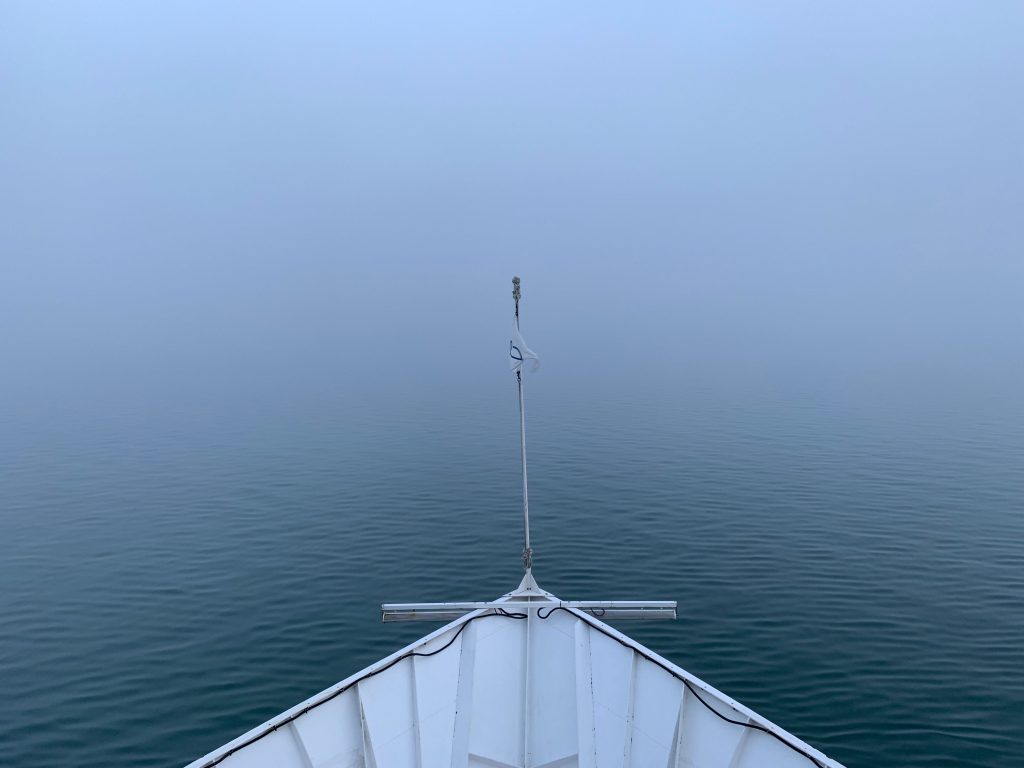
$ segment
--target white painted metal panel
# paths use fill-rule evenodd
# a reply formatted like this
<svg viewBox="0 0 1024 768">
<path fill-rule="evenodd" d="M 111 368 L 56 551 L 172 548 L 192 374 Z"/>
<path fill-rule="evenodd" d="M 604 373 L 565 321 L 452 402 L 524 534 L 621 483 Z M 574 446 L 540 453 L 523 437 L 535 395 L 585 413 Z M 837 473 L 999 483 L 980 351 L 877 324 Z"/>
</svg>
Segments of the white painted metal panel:
<svg viewBox="0 0 1024 768">
<path fill-rule="evenodd" d="M 362 749 L 362 732 L 360 726 L 359 704 L 355 690 L 351 689 L 296 719 L 293 724 L 304 744 L 313 768 L 346 768 L 363 766 Z"/>
<path fill-rule="evenodd" d="M 577 724 L 578 768 L 596 768 L 596 740 L 593 695 L 593 681 L 590 630 L 582 621 L 576 621 L 573 628 L 574 634 L 575 691 Z"/>
<path fill-rule="evenodd" d="M 221 763 L 222 768 L 246 768 L 250 766 L 303 766 L 302 757 L 293 738 L 287 730 L 282 729 L 270 733 L 244 750 L 233 754 Z"/>
<path fill-rule="evenodd" d="M 620 768 L 623 764 L 626 747 L 633 651 L 599 633 L 591 631 L 588 626 L 592 659 L 593 705 L 597 747 L 596 768 Z"/>
<path fill-rule="evenodd" d="M 681 681 L 677 680 L 652 663 L 641 659 L 636 666 L 635 675 L 632 764 L 638 768 L 644 766 L 665 765 L 675 737 L 679 703 L 683 686 Z"/>
<path fill-rule="evenodd" d="M 681 731 L 681 755 L 695 765 L 728 766 L 732 755 L 744 729 L 723 720 L 694 698 L 693 694 L 688 691 Z M 729 718 L 741 720 L 746 719 L 738 713 L 719 707 L 722 712 L 728 711 Z M 702 699 L 710 704 L 715 705 L 714 700 L 703 694 Z M 800 758 L 803 763 L 809 764 L 806 758 Z"/>
<path fill-rule="evenodd" d="M 531 696 L 527 709 L 529 720 L 528 728 L 531 765 L 540 766 L 577 753 L 575 657 L 575 643 L 574 628 L 578 620 L 567 612 L 557 611 L 544 620 L 531 620 L 530 692 Z"/>
<path fill-rule="evenodd" d="M 410 667 L 413 659 L 405 659 L 383 674 L 359 682 L 358 688 L 362 705 L 365 725 L 371 741 L 377 768 L 409 768 L 416 765 L 417 751 L 415 728 L 416 724 Z"/>
<path fill-rule="evenodd" d="M 468 768 L 470 728 L 473 721 L 473 708 L 472 697 L 474 685 L 474 673 L 476 654 L 476 640 L 478 623 L 474 622 L 465 626 L 459 638 L 461 644 L 455 708 L 455 719 L 451 749 L 451 768 Z"/>
<path fill-rule="evenodd" d="M 804 768 L 809 765 L 809 761 L 796 759 L 794 753 L 784 744 L 767 734 L 753 730 L 748 734 L 747 742 L 734 768 L 760 768 L 764 766 L 780 766 L 796 768 Z"/>
<path fill-rule="evenodd" d="M 474 666 L 473 711 L 469 742 L 471 753 L 512 766 L 523 766 L 523 727 L 524 663 L 526 622 L 498 617 L 483 619 L 477 622 L 476 658 Z"/>
<path fill-rule="evenodd" d="M 421 768 L 450 768 L 453 736 L 455 727 L 456 703 L 459 681 L 460 661 L 462 657 L 464 634 L 457 638 L 451 647 L 433 656 L 413 659 L 416 674 L 415 678 L 416 706 L 418 714 L 418 724 Z M 448 639 L 440 638 L 433 644 L 439 648 Z M 436 648 L 426 648 L 427 653 Z"/>
</svg>

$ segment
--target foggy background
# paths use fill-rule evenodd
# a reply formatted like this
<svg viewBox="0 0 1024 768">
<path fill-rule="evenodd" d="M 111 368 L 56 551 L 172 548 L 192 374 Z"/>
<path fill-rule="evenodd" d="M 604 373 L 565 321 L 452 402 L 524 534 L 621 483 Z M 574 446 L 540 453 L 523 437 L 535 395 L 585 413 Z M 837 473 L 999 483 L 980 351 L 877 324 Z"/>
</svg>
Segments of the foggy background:
<svg viewBox="0 0 1024 768">
<path fill-rule="evenodd" d="M 141 768 L 183 764 L 417 637 L 423 626 L 380 624 L 381 601 L 491 599 L 520 580 L 519 416 L 508 362 L 512 275 L 522 276 L 522 333 L 543 364 L 526 382 L 533 545 L 541 584 L 565 598 L 679 599 L 680 621 L 629 628 L 630 634 L 851 767 L 899 761 L 911 768 L 1013 765 L 1023 739 L 1024 558 L 1024 3 L 1016 1 L 648 3 L 0 2 L 0 609 L 0 753 L 13 765 Z"/>
<path fill-rule="evenodd" d="M 513 273 L 523 277 L 523 331 L 553 392 L 743 388 L 788 394 L 1019 401 L 1022 382 L 1021 301 L 1024 284 L 1024 7 L 1019 2 L 828 3 L 385 3 L 2 3 L 0 16 L 0 412 L 34 421 L 73 411 L 90 414 L 284 402 L 470 392 L 509 385 L 505 360 Z"/>
</svg>

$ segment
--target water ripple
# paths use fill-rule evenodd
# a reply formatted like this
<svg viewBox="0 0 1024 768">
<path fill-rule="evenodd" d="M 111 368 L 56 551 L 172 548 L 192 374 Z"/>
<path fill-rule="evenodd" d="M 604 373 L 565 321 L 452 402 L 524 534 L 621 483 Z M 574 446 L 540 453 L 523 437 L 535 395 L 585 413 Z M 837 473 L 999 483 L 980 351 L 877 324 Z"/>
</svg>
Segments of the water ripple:
<svg viewBox="0 0 1024 768">
<path fill-rule="evenodd" d="M 84 420 L 45 432 L 10 425 L 0 446 L 4 509 L 0 534 L 0 681 L 0 753 L 14 765 L 159 766 L 182 764 L 422 634 L 425 626 L 380 624 L 376 606 L 383 600 L 483 599 L 505 592 L 518 581 L 518 457 L 508 401 L 296 411 L 257 423 L 229 412 L 141 422 Z M 623 625 L 630 634 L 850 765 L 981 766 L 1015 764 L 1024 732 L 1024 420 L 911 413 L 873 414 L 805 403 L 682 404 L 656 396 L 610 409 L 551 395 L 532 404 L 531 482 L 538 578 L 564 597 L 676 598 L 681 605 L 678 623 Z"/>
</svg>

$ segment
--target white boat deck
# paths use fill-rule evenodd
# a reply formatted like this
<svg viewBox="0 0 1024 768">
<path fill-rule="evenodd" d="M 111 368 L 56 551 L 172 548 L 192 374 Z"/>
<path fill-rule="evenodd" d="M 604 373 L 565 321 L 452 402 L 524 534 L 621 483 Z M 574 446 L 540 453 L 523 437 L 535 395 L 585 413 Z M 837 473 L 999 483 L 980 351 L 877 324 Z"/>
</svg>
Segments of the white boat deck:
<svg viewBox="0 0 1024 768">
<path fill-rule="evenodd" d="M 594 617 L 574 608 L 528 608 L 530 600 L 558 600 L 540 589 L 520 589 L 502 598 L 503 608 L 474 611 L 302 703 L 191 764 L 188 768 L 619 768 L 812 768 L 816 765 L 841 768 L 840 764 Z"/>
</svg>

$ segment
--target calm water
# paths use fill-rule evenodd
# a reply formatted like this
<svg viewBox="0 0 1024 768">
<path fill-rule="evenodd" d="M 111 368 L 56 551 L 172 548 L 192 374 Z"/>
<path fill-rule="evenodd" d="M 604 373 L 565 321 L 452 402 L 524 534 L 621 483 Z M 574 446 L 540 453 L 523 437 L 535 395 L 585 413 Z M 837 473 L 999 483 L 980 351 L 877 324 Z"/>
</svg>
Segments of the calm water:
<svg viewBox="0 0 1024 768">
<path fill-rule="evenodd" d="M 507 384 L 474 400 L 426 391 L 410 396 L 269 405 L 129 407 L 5 417 L 0 438 L 0 753 L 10 766 L 176 766 L 184 763 L 419 636 L 426 625 L 381 625 L 377 606 L 383 601 L 492 598 L 516 586 L 520 574 L 515 396 Z M 1020 401 L 901 397 L 646 393 L 541 387 L 539 377 L 528 399 L 532 503 L 538 581 L 564 598 L 678 598 L 678 622 L 619 625 L 645 643 L 850 766 L 1018 766 L 1024 731 L 1024 417 Z"/>
</svg>

